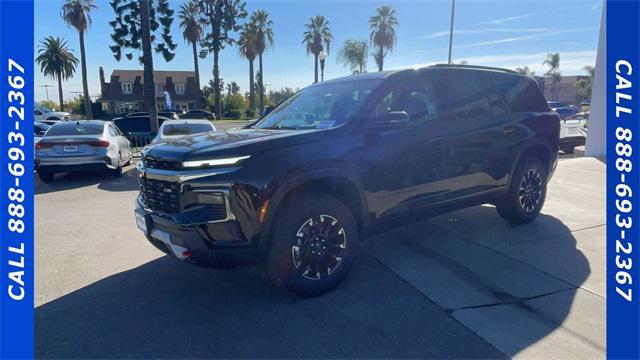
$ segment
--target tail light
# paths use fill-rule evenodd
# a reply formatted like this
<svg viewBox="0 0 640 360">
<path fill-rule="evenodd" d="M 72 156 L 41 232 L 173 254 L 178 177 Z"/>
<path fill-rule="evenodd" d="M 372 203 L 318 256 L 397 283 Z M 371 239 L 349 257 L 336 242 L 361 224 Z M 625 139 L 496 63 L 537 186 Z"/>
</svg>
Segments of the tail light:
<svg viewBox="0 0 640 360">
<path fill-rule="evenodd" d="M 98 140 L 100 141 L 91 142 L 87 143 L 91 146 L 96 147 L 101 147 L 105 148 L 109 147 L 110 143 L 108 140 Z"/>
<path fill-rule="evenodd" d="M 49 149 L 53 147 L 53 145 L 52 143 L 48 143 L 38 142 L 35 146 L 36 149 Z"/>
</svg>

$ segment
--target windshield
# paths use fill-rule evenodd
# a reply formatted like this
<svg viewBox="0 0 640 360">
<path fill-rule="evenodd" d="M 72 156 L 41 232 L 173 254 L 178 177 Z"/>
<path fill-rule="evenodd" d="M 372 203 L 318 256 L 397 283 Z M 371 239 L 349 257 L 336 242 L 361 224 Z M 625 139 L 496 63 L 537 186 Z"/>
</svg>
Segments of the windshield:
<svg viewBox="0 0 640 360">
<path fill-rule="evenodd" d="M 86 135 L 101 135 L 103 132 L 104 126 L 103 124 L 75 122 L 66 122 L 53 125 L 46 134 L 48 136 L 63 136 Z"/>
<path fill-rule="evenodd" d="M 312 86 L 302 90 L 288 99 L 257 123 L 253 128 L 268 129 L 319 129 L 334 128 L 347 122 L 361 107 L 372 90 L 381 83 L 381 80 L 361 80 L 340 83 Z"/>
<path fill-rule="evenodd" d="M 204 123 L 178 123 L 176 124 L 165 124 L 163 127 L 162 134 L 165 136 L 169 136 L 186 135 L 207 132 L 213 131 L 212 125 Z"/>
</svg>

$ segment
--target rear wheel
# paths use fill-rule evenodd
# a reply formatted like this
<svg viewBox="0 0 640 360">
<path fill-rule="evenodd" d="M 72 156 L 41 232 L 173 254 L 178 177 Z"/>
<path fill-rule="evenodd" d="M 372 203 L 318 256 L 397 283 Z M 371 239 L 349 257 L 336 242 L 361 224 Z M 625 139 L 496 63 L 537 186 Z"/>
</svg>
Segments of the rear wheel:
<svg viewBox="0 0 640 360">
<path fill-rule="evenodd" d="M 292 292 L 302 296 L 314 296 L 322 294 L 334 288 L 345 278 L 357 253 L 359 235 L 355 218 L 347 206 L 333 196 L 322 194 L 311 194 L 286 204 L 276 220 L 267 266 L 271 278 L 275 283 L 283 285 Z"/>
<path fill-rule="evenodd" d="M 527 223 L 535 219 L 539 214 L 544 204 L 547 188 L 547 173 L 541 161 L 534 157 L 529 157 L 522 160 L 515 171 L 507 192 L 503 198 L 496 204 L 496 208 L 500 216 L 513 223 Z"/>
<path fill-rule="evenodd" d="M 122 164 L 121 156 L 120 154 L 118 161 L 118 165 L 115 169 L 111 169 L 110 172 L 111 176 L 117 178 L 123 177 L 122 176 L 123 171 Z"/>
<path fill-rule="evenodd" d="M 54 179 L 55 173 L 51 172 L 42 171 L 38 171 L 38 175 L 41 181 L 44 182 L 52 182 Z"/>
</svg>

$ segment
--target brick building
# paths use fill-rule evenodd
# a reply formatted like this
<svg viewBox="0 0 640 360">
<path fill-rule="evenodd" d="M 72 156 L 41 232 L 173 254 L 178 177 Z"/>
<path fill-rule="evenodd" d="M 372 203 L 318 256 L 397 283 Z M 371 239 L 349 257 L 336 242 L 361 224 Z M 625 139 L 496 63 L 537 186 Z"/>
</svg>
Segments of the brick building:
<svg viewBox="0 0 640 360">
<path fill-rule="evenodd" d="M 125 114 L 130 112 L 145 111 L 143 91 L 143 70 L 113 70 L 108 83 L 105 79 L 104 72 L 101 66 L 100 71 L 100 80 L 101 96 L 98 100 L 101 104 L 104 112 L 115 115 Z M 171 96 L 175 109 L 189 110 L 198 107 L 200 100 L 194 71 L 154 71 L 155 93 L 158 110 L 165 110 L 165 103 L 164 92 L 167 91 Z"/>
</svg>

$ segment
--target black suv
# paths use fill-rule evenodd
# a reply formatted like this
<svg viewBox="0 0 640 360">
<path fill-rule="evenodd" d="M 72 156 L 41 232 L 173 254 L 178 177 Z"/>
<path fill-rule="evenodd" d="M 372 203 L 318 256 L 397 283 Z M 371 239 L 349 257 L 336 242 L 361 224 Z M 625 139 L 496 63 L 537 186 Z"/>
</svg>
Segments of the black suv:
<svg viewBox="0 0 640 360">
<path fill-rule="evenodd" d="M 359 241 L 378 224 L 391 224 L 484 203 L 495 204 L 499 215 L 513 223 L 530 222 L 539 214 L 545 199 L 547 184 L 557 164 L 560 121 L 557 114 L 550 109 L 534 80 L 507 70 L 466 66 L 437 65 L 421 69 L 370 73 L 341 78 L 309 86 L 287 100 L 257 122 L 243 129 L 184 137 L 147 146 L 138 165 L 140 190 L 135 212 L 137 223 L 152 244 L 168 254 L 194 264 L 216 267 L 265 263 L 270 275 L 276 282 L 301 295 L 317 295 L 332 289 L 345 277 L 359 248 Z"/>
</svg>

